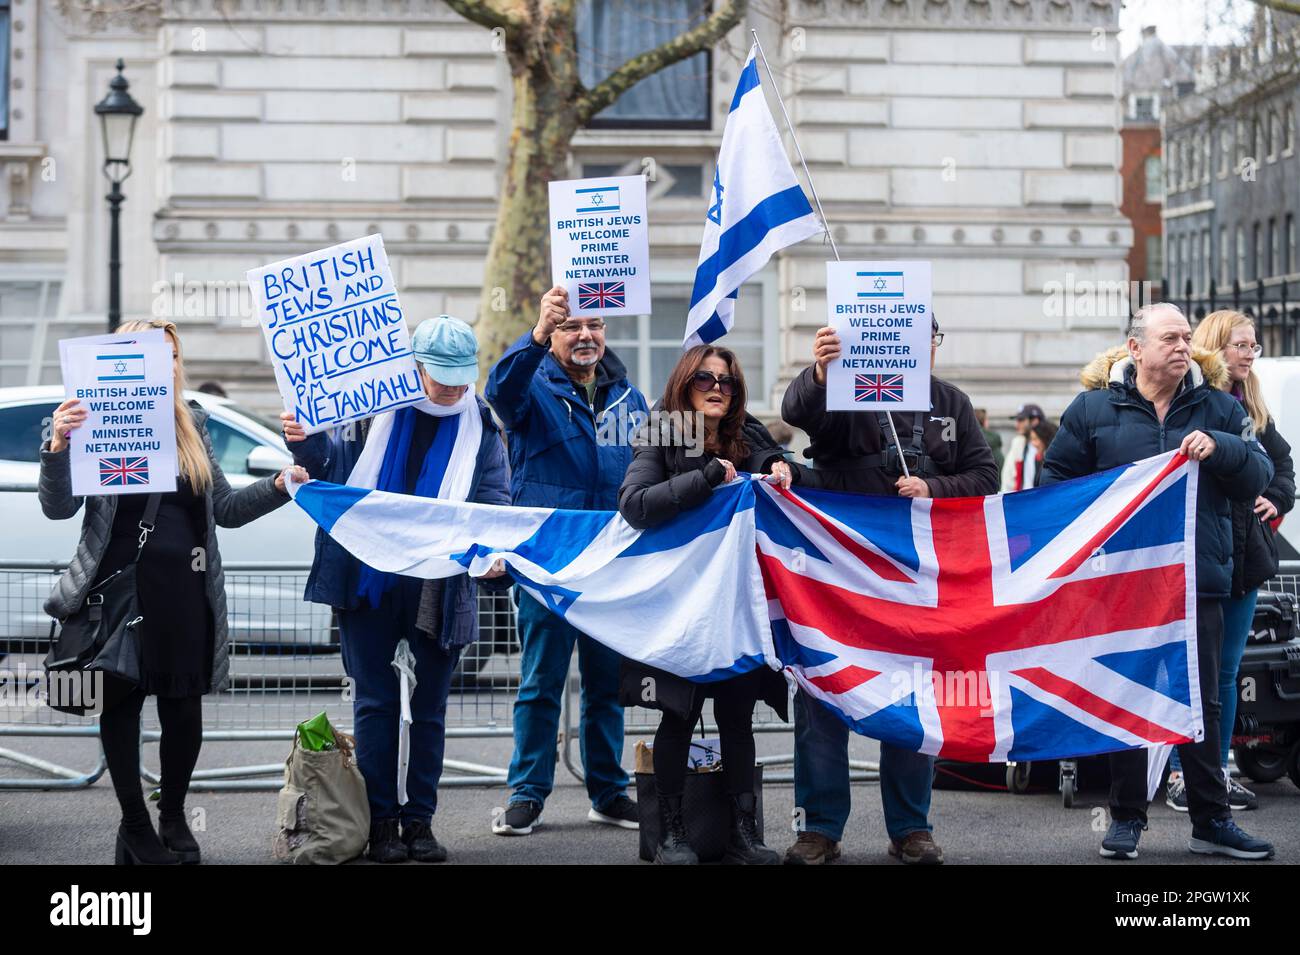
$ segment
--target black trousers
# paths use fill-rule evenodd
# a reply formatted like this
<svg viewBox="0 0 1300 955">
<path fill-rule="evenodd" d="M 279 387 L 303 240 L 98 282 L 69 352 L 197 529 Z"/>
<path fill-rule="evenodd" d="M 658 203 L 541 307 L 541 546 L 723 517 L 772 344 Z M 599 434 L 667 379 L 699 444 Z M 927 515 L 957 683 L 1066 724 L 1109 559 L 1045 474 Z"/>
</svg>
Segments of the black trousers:
<svg viewBox="0 0 1300 955">
<path fill-rule="evenodd" d="M 113 786 L 122 812 L 122 821 L 127 828 L 140 830 L 152 825 L 143 797 L 140 770 L 140 738 L 141 714 L 146 694 L 137 688 L 125 693 L 120 701 L 105 710 L 100 717 L 100 737 Z M 160 786 L 159 813 L 167 815 L 181 814 L 202 743 L 202 696 L 176 698 L 158 697 L 157 702 L 161 730 L 160 743 Z"/>
<path fill-rule="evenodd" d="M 1220 600 L 1197 598 L 1198 667 L 1205 734 L 1200 742 L 1183 744 L 1178 747 L 1186 788 L 1189 813 L 1194 825 L 1205 826 L 1210 820 L 1230 817 L 1226 786 L 1220 763 L 1220 702 L 1218 698 L 1219 671 L 1223 637 L 1222 606 Z M 1110 797 L 1110 811 L 1113 819 L 1147 821 L 1147 750 L 1139 749 L 1113 753 L 1109 759 L 1112 778 Z"/>
<path fill-rule="evenodd" d="M 710 686 L 708 693 L 697 691 L 695 704 L 688 720 L 665 709 L 654 739 L 653 754 L 657 791 L 664 795 L 681 795 L 684 789 L 690 741 L 707 697 L 714 699 L 714 718 L 718 725 L 722 754 L 722 770 L 726 791 L 733 796 L 753 791 L 754 781 L 755 744 L 752 723 L 753 711 L 761 690 L 761 671 L 757 670 Z"/>
</svg>

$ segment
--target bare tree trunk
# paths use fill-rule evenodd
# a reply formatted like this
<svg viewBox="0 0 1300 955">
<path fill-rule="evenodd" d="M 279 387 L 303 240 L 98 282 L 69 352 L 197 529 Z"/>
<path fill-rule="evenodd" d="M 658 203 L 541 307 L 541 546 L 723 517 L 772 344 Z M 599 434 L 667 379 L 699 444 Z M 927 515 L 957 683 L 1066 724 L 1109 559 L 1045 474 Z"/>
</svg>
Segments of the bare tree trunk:
<svg viewBox="0 0 1300 955">
<path fill-rule="evenodd" d="M 477 330 L 480 346 L 480 364 L 484 372 L 521 333 L 535 323 L 538 302 L 550 285 L 548 182 L 568 177 L 568 156 L 572 137 L 578 127 L 577 114 L 571 103 L 577 80 L 576 58 L 550 56 L 517 67 L 513 59 L 527 54 L 512 49 L 513 93 L 512 129 L 496 220 L 488 251 Z M 563 37 L 552 37 L 546 47 L 564 46 Z M 573 41 L 570 21 L 568 43 Z"/>
</svg>

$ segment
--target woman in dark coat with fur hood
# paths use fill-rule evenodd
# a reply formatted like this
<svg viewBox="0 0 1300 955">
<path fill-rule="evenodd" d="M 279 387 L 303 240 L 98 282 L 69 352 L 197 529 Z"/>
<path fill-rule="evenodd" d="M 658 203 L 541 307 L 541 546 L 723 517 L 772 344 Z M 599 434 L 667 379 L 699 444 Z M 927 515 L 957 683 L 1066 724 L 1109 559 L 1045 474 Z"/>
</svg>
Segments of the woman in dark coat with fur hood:
<svg viewBox="0 0 1300 955">
<path fill-rule="evenodd" d="M 787 488 L 805 473 L 784 459 L 783 452 L 759 421 L 747 414 L 744 377 L 735 354 L 723 347 L 697 346 L 685 352 L 670 377 L 656 411 L 703 421 L 702 447 L 680 440 L 689 432 L 679 426 L 669 440 L 638 445 L 619 492 L 619 511 L 634 528 L 658 525 L 708 501 L 714 489 L 734 479 L 738 472 L 766 473 Z M 694 864 L 699 860 L 687 840 L 681 809 L 690 736 L 707 698 L 712 698 L 721 739 L 723 774 L 733 805 L 733 822 L 725 861 L 749 864 L 778 864 L 779 854 L 765 847 L 758 836 L 753 790 L 755 749 L 752 725 L 753 706 L 760 698 L 784 712 L 787 696 L 784 679 L 766 666 L 716 682 L 697 683 L 638 663 L 626 663 L 623 675 L 623 703 L 662 709 L 663 716 L 654 741 L 654 761 L 662 830 L 655 862 L 667 864 Z M 642 686 L 653 687 L 652 700 L 643 699 Z"/>
</svg>

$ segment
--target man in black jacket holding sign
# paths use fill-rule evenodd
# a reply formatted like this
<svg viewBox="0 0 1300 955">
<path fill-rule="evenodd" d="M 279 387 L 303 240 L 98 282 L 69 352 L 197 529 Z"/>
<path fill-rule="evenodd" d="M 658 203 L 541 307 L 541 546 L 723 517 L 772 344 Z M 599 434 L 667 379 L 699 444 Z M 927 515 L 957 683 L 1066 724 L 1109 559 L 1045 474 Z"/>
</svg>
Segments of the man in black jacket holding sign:
<svg viewBox="0 0 1300 955">
<path fill-rule="evenodd" d="M 808 432 L 812 442 L 804 454 L 815 462 L 816 485 L 830 490 L 911 497 L 980 496 L 997 493 L 1000 479 L 993 456 L 965 393 L 932 375 L 929 411 L 891 413 L 907 468 L 904 475 L 899 452 L 883 413 L 827 411 L 826 369 L 841 355 L 840 339 L 834 328 L 824 327 L 815 334 L 813 363 L 792 382 L 783 399 L 783 420 Z M 795 803 L 803 815 L 801 832 L 785 856 L 788 864 L 821 864 L 839 857 L 839 845 L 850 810 L 848 726 L 826 708 L 802 692 L 795 697 Z M 928 819 L 934 757 L 881 742 L 880 781 L 890 854 L 906 863 L 940 864 L 943 853 L 933 839 Z M 932 318 L 931 368 L 943 335 Z"/>
</svg>

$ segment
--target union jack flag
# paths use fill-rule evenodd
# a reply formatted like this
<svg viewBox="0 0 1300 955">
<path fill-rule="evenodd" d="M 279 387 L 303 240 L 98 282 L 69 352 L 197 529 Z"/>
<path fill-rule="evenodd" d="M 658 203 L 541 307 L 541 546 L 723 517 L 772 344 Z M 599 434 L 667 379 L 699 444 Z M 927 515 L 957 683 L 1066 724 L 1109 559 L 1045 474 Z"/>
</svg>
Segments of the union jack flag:
<svg viewBox="0 0 1300 955">
<path fill-rule="evenodd" d="M 886 375 L 855 375 L 854 386 L 854 402 L 870 401 L 891 402 L 901 402 L 903 398 L 903 378 L 902 374 Z"/>
<path fill-rule="evenodd" d="M 848 495 L 805 488 L 796 496 L 769 483 L 758 484 L 757 546 L 777 656 L 790 668 L 804 691 L 827 705 L 857 732 L 926 753 L 972 762 L 1063 758 L 1203 738 L 1196 656 L 1194 533 L 1197 466 L 1174 452 L 1059 485 L 985 498 L 913 499 Z"/>
<path fill-rule="evenodd" d="M 138 457 L 99 458 L 99 486 L 122 486 L 138 484 L 147 485 L 149 481 L 148 457 Z"/>
<path fill-rule="evenodd" d="M 625 308 L 625 291 L 624 282 L 617 282 L 582 284 L 578 285 L 578 309 L 615 308 Z"/>
</svg>

